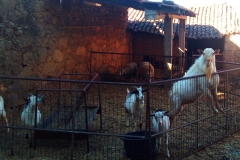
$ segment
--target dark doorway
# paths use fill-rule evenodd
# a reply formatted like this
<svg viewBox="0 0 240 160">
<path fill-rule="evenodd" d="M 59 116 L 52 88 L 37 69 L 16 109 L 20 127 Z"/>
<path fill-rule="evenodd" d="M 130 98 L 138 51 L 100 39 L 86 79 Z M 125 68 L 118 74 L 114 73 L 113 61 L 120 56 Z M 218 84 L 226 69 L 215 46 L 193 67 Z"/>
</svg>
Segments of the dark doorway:
<svg viewBox="0 0 240 160">
<path fill-rule="evenodd" d="M 204 50 L 206 48 L 211 48 L 215 50 L 218 49 L 220 49 L 220 53 L 223 53 L 224 47 L 224 37 L 222 38 L 216 38 L 200 39 L 187 39 L 187 64 L 186 69 L 190 69 L 189 68 L 194 62 L 194 60 L 192 56 L 194 54 L 198 54 L 198 51 L 196 50 L 200 49 Z"/>
</svg>

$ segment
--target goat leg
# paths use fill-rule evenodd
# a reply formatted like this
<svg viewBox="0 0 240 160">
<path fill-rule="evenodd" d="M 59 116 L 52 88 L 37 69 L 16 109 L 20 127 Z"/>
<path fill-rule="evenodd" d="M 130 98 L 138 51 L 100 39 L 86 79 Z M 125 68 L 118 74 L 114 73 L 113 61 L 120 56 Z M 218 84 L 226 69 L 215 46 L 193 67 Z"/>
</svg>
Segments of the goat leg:
<svg viewBox="0 0 240 160">
<path fill-rule="evenodd" d="M 170 123 L 170 127 L 171 129 L 174 118 L 181 110 L 181 106 L 180 106 L 177 111 L 173 110 L 172 110 L 167 114 L 169 117 Z"/>
<path fill-rule="evenodd" d="M 219 105 L 217 97 L 217 88 L 214 89 L 213 90 L 212 88 L 211 93 L 213 97 L 214 102 L 215 101 L 216 106 L 219 111 L 223 113 L 224 111 L 223 110 Z"/>
<path fill-rule="evenodd" d="M 168 158 L 170 158 L 170 154 L 169 151 L 168 146 L 169 142 L 168 144 L 169 135 L 170 134 L 166 133 L 166 154 Z"/>
<path fill-rule="evenodd" d="M 170 122 L 170 129 L 172 126 L 174 118 L 182 109 L 181 100 L 179 96 L 171 96 L 170 99 L 170 110 L 168 114 L 167 114 L 169 118 Z"/>
<path fill-rule="evenodd" d="M 8 120 L 6 116 L 6 115 L 5 113 L 4 118 L 6 122 L 7 127 L 8 125 Z M 9 132 L 9 128 L 7 128 L 7 132 Z"/>
<path fill-rule="evenodd" d="M 158 137 L 158 152 L 160 152 L 161 148 L 162 141 L 161 136 L 160 134 Z"/>
<path fill-rule="evenodd" d="M 133 132 L 134 132 L 136 128 L 136 124 L 134 115 L 132 115 L 132 122 Z"/>
<path fill-rule="evenodd" d="M 213 99 L 212 92 L 209 91 L 209 89 L 206 89 L 206 93 L 207 97 L 211 99 L 211 103 L 213 112 L 216 114 L 220 113 L 219 112 L 215 106 L 213 102 Z"/>
<path fill-rule="evenodd" d="M 126 126 L 127 126 L 131 125 L 129 123 L 130 119 L 128 114 L 127 112 L 126 121 Z"/>
<path fill-rule="evenodd" d="M 160 148 L 158 147 L 160 147 L 159 142 L 159 136 L 157 136 L 156 139 L 156 144 L 157 152 L 159 153 L 160 152 Z"/>
<path fill-rule="evenodd" d="M 28 133 L 26 133 L 25 138 L 25 139 L 29 139 Z"/>
<path fill-rule="evenodd" d="M 142 126 L 142 116 L 140 116 L 140 122 L 139 127 L 141 132 Z"/>
</svg>

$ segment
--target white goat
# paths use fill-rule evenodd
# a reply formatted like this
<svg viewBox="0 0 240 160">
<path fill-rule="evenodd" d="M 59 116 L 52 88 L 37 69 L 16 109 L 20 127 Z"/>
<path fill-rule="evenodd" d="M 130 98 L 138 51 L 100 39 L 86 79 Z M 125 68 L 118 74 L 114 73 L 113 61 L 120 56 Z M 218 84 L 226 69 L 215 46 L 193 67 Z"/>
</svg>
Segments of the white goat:
<svg viewBox="0 0 240 160">
<path fill-rule="evenodd" d="M 160 109 L 156 111 L 153 116 L 152 122 L 154 131 L 157 133 L 159 133 L 164 132 L 169 130 L 170 126 L 170 121 L 168 116 L 165 114 L 169 113 L 161 109 Z M 168 132 L 167 132 L 157 136 L 157 140 L 155 141 L 157 141 L 156 146 L 158 148 L 158 152 L 160 152 L 161 137 L 165 137 L 166 143 L 166 154 L 169 159 L 170 155 L 168 147 L 168 140 L 169 136 Z"/>
<path fill-rule="evenodd" d="M 7 127 L 8 125 L 8 120 L 6 114 L 6 112 L 4 108 L 4 98 L 3 100 L 2 96 L 0 96 L 0 117 L 2 115 L 4 118 L 6 122 Z M 9 128 L 8 127 L 7 132 L 9 132 Z"/>
<path fill-rule="evenodd" d="M 218 111 L 223 111 L 219 104 L 217 100 L 217 87 L 219 83 L 219 75 L 217 74 L 211 75 L 216 72 L 215 57 L 215 55 L 219 53 L 219 49 L 214 51 L 212 48 L 207 48 L 203 51 L 199 49 L 198 52 L 202 54 L 194 63 L 183 77 L 197 76 L 198 75 L 206 74 L 206 78 L 205 76 L 200 77 L 181 80 L 173 84 L 172 90 L 169 92 L 170 100 L 170 113 L 169 111 L 170 122 L 171 126 L 174 118 L 183 108 L 184 103 L 185 104 L 192 103 L 197 99 L 204 94 L 208 96 L 211 100 L 212 106 L 212 110 L 216 113 L 218 113 Z M 215 100 L 216 108 L 213 102 Z"/>
<path fill-rule="evenodd" d="M 29 98 L 26 99 L 26 103 L 23 110 L 21 114 L 21 121 L 24 126 L 30 127 L 34 127 L 35 125 L 35 110 L 36 104 L 42 102 L 42 100 L 43 96 L 36 97 L 35 95 L 31 94 L 30 94 Z M 38 108 L 37 107 L 37 113 L 36 122 L 37 126 L 40 122 L 41 118 L 41 114 Z M 30 148 L 32 145 L 32 132 L 29 130 L 28 130 L 26 136 L 26 138 L 27 140 L 29 135 L 30 137 Z"/>
<path fill-rule="evenodd" d="M 135 131 L 136 123 L 135 119 L 136 117 L 140 117 L 140 122 L 139 126 L 141 131 L 142 125 L 142 116 L 144 108 L 144 97 L 143 93 L 145 90 L 144 91 L 140 85 L 140 87 L 136 87 L 135 86 L 136 90 L 130 92 L 128 88 L 127 87 L 127 91 L 126 100 L 124 104 L 128 117 L 126 120 L 126 125 L 129 126 L 129 116 L 132 116 L 133 127 L 133 131 Z"/>
</svg>

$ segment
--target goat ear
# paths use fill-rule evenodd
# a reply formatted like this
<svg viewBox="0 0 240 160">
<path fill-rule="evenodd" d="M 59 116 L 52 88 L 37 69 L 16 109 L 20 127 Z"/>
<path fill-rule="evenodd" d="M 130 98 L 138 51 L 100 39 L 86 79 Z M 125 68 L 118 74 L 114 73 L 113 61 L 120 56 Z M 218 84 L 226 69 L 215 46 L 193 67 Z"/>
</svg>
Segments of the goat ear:
<svg viewBox="0 0 240 160">
<path fill-rule="evenodd" d="M 201 54 L 203 54 L 203 51 L 200 49 L 198 49 L 198 52 Z"/>
<path fill-rule="evenodd" d="M 41 98 L 43 101 L 43 97 L 44 99 L 45 95 L 40 95 L 42 94 L 38 95 L 38 98 Z"/>
<path fill-rule="evenodd" d="M 29 101 L 29 98 L 23 98 L 24 101 Z"/>
<path fill-rule="evenodd" d="M 169 112 L 170 111 L 165 111 L 164 115 L 165 114 L 168 114 Z"/>
<path fill-rule="evenodd" d="M 130 93 L 129 89 L 127 87 L 127 93 Z"/>
<path fill-rule="evenodd" d="M 29 100 L 32 95 L 33 97 L 33 94 L 31 93 L 27 93 L 28 97 Z"/>
<path fill-rule="evenodd" d="M 220 50 L 221 49 L 218 49 L 214 51 L 214 55 L 219 54 Z"/>
<path fill-rule="evenodd" d="M 43 95 L 42 96 L 41 94 L 37 96 L 43 98 L 45 96 Z"/>
<path fill-rule="evenodd" d="M 43 102 L 44 98 L 43 100 L 44 95 L 38 95 L 37 100 L 38 104 L 39 103 Z"/>
</svg>

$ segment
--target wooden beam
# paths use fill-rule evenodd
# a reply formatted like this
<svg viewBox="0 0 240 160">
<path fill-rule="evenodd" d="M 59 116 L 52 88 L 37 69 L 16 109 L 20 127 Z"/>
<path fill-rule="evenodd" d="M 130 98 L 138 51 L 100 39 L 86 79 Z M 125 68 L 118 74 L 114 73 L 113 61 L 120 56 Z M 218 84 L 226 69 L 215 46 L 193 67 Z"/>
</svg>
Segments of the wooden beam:
<svg viewBox="0 0 240 160">
<path fill-rule="evenodd" d="M 185 20 L 187 19 L 187 16 L 183 15 L 181 15 L 169 14 L 169 18 L 181 19 L 180 20 L 182 19 Z"/>
<path fill-rule="evenodd" d="M 184 19 L 180 19 L 179 28 L 179 49 L 180 47 L 179 52 L 179 56 L 185 57 L 185 37 L 186 27 L 185 23 L 186 25 L 186 20 Z M 182 72 L 186 71 L 185 70 L 185 60 L 186 59 L 182 58 L 179 60 L 179 65 L 183 67 L 183 71 Z"/>
<path fill-rule="evenodd" d="M 150 19 L 148 20 L 157 19 L 165 19 L 166 14 L 159 11 L 153 10 L 145 10 L 145 18 L 146 20 Z M 182 19 L 186 20 L 187 18 L 187 16 L 183 15 L 168 14 L 169 18 Z"/>
<path fill-rule="evenodd" d="M 164 77 L 162 78 L 167 79 L 171 79 L 172 77 L 172 72 L 171 67 L 168 66 L 172 64 L 172 52 L 173 36 L 173 22 L 172 18 L 170 18 L 167 16 L 169 15 L 165 16 L 164 23 L 164 57 L 165 55 L 164 62 Z"/>
</svg>

